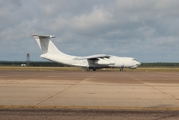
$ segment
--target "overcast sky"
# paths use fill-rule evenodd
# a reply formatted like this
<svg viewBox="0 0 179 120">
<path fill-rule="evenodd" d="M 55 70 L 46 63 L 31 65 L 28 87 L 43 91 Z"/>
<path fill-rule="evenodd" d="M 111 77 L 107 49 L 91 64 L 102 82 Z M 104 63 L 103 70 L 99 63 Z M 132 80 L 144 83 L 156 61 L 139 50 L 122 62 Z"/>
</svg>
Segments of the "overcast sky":
<svg viewBox="0 0 179 120">
<path fill-rule="evenodd" d="M 179 0 L 0 0 L 0 60 L 17 61 L 26 61 L 26 53 L 30 53 L 30 59 L 33 61 L 43 61 L 44 59 L 40 58 L 41 51 L 31 34 L 50 35 L 54 35 L 57 37 L 52 40 L 61 51 L 73 55 L 84 56 L 96 54 L 108 54 L 112 55 L 133 57 L 142 62 L 179 62 Z"/>
</svg>

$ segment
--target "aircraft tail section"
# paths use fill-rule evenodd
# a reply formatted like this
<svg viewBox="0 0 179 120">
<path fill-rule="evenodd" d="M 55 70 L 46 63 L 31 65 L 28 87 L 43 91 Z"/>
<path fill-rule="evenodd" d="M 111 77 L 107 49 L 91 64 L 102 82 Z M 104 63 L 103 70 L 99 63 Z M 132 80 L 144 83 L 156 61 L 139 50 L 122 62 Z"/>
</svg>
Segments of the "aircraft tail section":
<svg viewBox="0 0 179 120">
<path fill-rule="evenodd" d="M 60 52 L 56 46 L 54 45 L 50 39 L 53 38 L 54 38 L 56 37 L 51 35 L 47 36 L 37 35 L 32 35 L 35 39 L 37 42 L 39 46 L 42 51 L 42 54 L 50 53 L 51 54 L 60 53 Z"/>
</svg>

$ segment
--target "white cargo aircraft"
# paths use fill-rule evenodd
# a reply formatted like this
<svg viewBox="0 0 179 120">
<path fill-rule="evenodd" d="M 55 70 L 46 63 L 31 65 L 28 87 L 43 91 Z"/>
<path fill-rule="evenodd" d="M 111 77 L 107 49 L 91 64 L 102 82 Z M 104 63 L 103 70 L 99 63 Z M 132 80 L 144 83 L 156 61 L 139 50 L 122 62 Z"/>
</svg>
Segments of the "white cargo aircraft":
<svg viewBox="0 0 179 120">
<path fill-rule="evenodd" d="M 88 56 L 81 57 L 79 56 L 74 56 L 68 55 L 62 52 L 54 45 L 50 39 L 53 38 L 55 38 L 55 36 L 49 35 L 50 36 L 38 35 L 32 35 L 35 39 L 37 42 L 39 46 L 42 51 L 41 57 L 45 59 L 63 64 L 72 66 L 76 66 L 86 68 L 87 71 L 90 71 L 90 69 L 93 69 L 93 71 L 96 71 L 96 69 L 105 68 L 120 68 L 120 71 L 123 71 L 123 68 L 129 68 L 134 69 L 138 67 L 141 63 L 136 60 L 135 58 L 127 57 L 120 57 L 109 55 L 103 54 L 99 54 Z"/>
</svg>

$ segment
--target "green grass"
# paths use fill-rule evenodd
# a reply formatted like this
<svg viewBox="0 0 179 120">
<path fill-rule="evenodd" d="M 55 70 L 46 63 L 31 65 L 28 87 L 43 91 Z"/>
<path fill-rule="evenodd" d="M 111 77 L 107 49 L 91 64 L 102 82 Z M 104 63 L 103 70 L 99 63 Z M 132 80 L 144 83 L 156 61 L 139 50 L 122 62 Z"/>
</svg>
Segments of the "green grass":
<svg viewBox="0 0 179 120">
<path fill-rule="evenodd" d="M 136 69 L 134 69 L 124 68 L 124 71 L 129 72 L 179 72 L 179 68 L 165 67 L 140 67 Z M 119 68 L 106 68 L 105 71 L 119 71 Z M 104 70 L 103 68 L 102 70 Z"/>
<path fill-rule="evenodd" d="M 28 67 L 12 66 L 0 66 L 0 70 L 6 70 L 21 71 L 85 71 L 85 69 L 78 67 Z M 140 67 L 136 69 L 131 69 L 125 68 L 124 71 L 129 72 L 179 72 L 179 68 L 165 67 Z M 119 68 L 104 68 L 102 69 L 96 71 L 119 71 Z"/>
<path fill-rule="evenodd" d="M 140 67 L 136 69 L 136 71 L 149 72 L 179 72 L 179 68 L 177 67 L 146 67 L 142 68 L 144 67 Z"/>
<path fill-rule="evenodd" d="M 21 67 L 17 66 L 19 67 L 15 66 L 0 66 L 0 70 L 7 70 L 22 71 L 82 71 L 83 69 L 82 68 L 74 67 Z"/>
</svg>

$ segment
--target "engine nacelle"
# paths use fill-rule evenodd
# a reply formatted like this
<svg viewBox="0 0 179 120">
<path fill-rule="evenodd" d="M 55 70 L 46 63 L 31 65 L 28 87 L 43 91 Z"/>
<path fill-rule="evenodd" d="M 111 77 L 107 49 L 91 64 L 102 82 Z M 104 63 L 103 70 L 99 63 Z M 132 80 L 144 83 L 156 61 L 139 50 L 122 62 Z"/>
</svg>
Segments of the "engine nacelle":
<svg viewBox="0 0 179 120">
<path fill-rule="evenodd" d="M 114 61 L 107 59 L 100 59 L 96 61 L 95 60 L 95 64 L 102 65 L 114 65 L 116 63 Z"/>
</svg>

